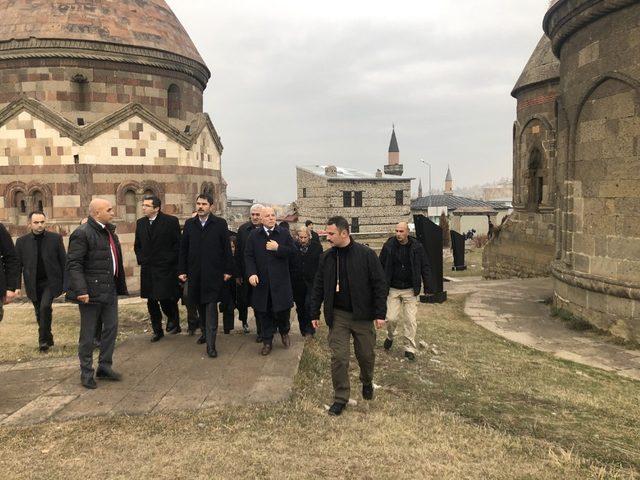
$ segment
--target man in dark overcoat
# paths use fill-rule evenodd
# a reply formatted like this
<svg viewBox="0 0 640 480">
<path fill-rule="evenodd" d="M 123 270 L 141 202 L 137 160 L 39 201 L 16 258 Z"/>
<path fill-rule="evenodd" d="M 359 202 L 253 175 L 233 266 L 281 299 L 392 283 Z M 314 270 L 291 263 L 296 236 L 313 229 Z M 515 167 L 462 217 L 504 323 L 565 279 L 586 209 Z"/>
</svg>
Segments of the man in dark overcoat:
<svg viewBox="0 0 640 480">
<path fill-rule="evenodd" d="M 31 232 L 19 238 L 16 242 L 16 249 L 25 283 L 26 294 L 33 304 L 39 329 L 39 348 L 41 352 L 47 352 L 54 344 L 52 332 L 52 301 L 63 293 L 64 273 L 66 262 L 66 254 L 62 238 L 58 233 L 46 231 L 46 215 L 42 212 L 32 212 L 29 216 L 29 227 Z"/>
<path fill-rule="evenodd" d="M 179 312 L 177 303 L 179 298 L 178 259 L 181 235 L 179 222 L 176 216 L 164 214 L 161 210 L 161 201 L 156 195 L 148 195 L 144 197 L 142 207 L 144 216 L 137 221 L 135 236 L 134 249 L 138 263 L 141 267 L 140 287 L 141 291 L 140 296 L 147 299 L 147 304 L 153 332 L 152 342 L 157 342 L 164 336 L 162 325 L 162 312 L 167 316 L 166 332 L 176 334 L 181 331 L 180 326 Z"/>
<path fill-rule="evenodd" d="M 239 319 L 242 320 L 244 333 L 248 333 L 248 308 L 251 303 L 251 287 L 249 283 L 246 274 L 245 262 L 244 258 L 248 237 L 253 230 L 260 228 L 260 224 L 261 212 L 264 206 L 260 204 L 254 204 L 250 210 L 250 220 L 239 227 L 236 238 L 237 243 L 235 255 L 236 266 L 239 272 L 236 282 L 238 287 L 237 306 L 239 313 Z M 261 333 L 261 326 L 256 316 L 257 343 L 262 342 Z"/>
<path fill-rule="evenodd" d="M 198 340 L 198 344 L 206 343 L 208 355 L 213 358 L 217 357 L 216 342 L 218 323 L 218 315 L 217 304 L 221 297 L 223 285 L 233 277 L 233 260 L 229 236 L 228 224 L 225 220 L 212 214 L 211 209 L 214 199 L 208 194 L 200 194 L 196 200 L 196 216 L 187 220 L 184 226 L 180 249 L 178 272 L 180 280 L 189 282 L 188 295 L 188 301 L 198 305 L 199 316 L 203 334 Z"/>
<path fill-rule="evenodd" d="M 19 262 L 11 236 L 4 225 L 0 222 L 0 317 L 1 322 L 4 312 L 3 305 L 10 303 L 18 296 L 20 292 L 18 287 L 19 283 L 20 267 Z"/>
<path fill-rule="evenodd" d="M 306 227 L 300 227 L 297 232 L 298 239 L 295 243 L 295 253 L 291 266 L 291 275 L 294 300 L 296 308 L 300 331 L 303 336 L 311 335 L 315 335 L 315 330 L 311 323 L 310 301 L 313 285 L 318 268 L 320 256 L 322 255 L 323 249 L 320 243 L 312 240 L 311 231 Z"/>
<path fill-rule="evenodd" d="M 289 263 L 295 251 L 293 240 L 289 232 L 276 225 L 276 217 L 273 208 L 263 208 L 261 218 L 262 227 L 253 231 L 248 238 L 245 254 L 246 273 L 253 288 L 252 297 L 252 304 L 257 317 L 262 324 L 262 338 L 263 342 L 262 355 L 267 355 L 271 352 L 274 333 L 279 330 L 285 348 L 290 347 L 290 310 L 293 304 L 293 296 L 290 276 Z"/>
</svg>

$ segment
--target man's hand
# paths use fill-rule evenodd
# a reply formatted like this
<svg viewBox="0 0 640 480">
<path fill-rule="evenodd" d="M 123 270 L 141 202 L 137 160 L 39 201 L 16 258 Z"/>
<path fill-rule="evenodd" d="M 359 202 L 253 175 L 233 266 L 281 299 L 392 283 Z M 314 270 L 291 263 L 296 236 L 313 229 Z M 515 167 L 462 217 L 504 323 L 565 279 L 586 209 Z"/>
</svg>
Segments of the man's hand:
<svg viewBox="0 0 640 480">
<path fill-rule="evenodd" d="M 86 295 L 81 295 L 77 296 L 77 300 L 82 303 L 87 304 L 88 304 L 90 299 L 88 294 L 84 294 Z"/>
<path fill-rule="evenodd" d="M 236 278 L 236 284 L 237 286 L 241 286 L 243 283 L 243 282 L 242 278 Z"/>
<path fill-rule="evenodd" d="M 272 240 L 269 240 L 266 245 L 266 249 L 270 251 L 277 251 L 279 246 L 279 245 L 276 241 Z"/>
<path fill-rule="evenodd" d="M 187 276 L 186 274 L 182 274 L 178 276 L 179 280 L 184 283 L 185 282 L 187 281 Z"/>
<path fill-rule="evenodd" d="M 232 278 L 232 275 L 226 274 L 224 274 L 224 282 L 226 282 Z"/>
<path fill-rule="evenodd" d="M 252 285 L 250 286 L 256 287 L 259 283 L 259 279 L 257 275 L 253 275 L 249 277 L 249 283 Z"/>
<path fill-rule="evenodd" d="M 319 321 L 317 318 L 316 320 L 312 320 L 311 322 L 312 326 L 314 329 L 318 329 L 319 327 Z"/>
<path fill-rule="evenodd" d="M 4 304 L 8 304 L 12 302 L 18 295 L 21 292 L 18 290 L 15 291 L 7 290 L 5 295 L 3 298 L 3 302 Z"/>
<path fill-rule="evenodd" d="M 384 319 L 376 319 L 375 321 L 375 325 L 377 329 L 380 329 L 384 327 L 386 323 L 386 320 Z"/>
</svg>

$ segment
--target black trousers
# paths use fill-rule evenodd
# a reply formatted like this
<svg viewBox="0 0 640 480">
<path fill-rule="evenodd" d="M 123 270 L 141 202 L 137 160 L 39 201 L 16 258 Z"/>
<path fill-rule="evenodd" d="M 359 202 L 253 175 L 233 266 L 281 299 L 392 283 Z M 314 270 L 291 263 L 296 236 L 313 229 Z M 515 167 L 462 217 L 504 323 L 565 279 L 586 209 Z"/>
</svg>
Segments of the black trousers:
<svg viewBox="0 0 640 480">
<path fill-rule="evenodd" d="M 205 336 L 207 348 L 207 352 L 210 352 L 215 349 L 215 345 L 218 326 L 218 317 L 217 304 L 215 303 L 198 304 L 198 311 L 200 322 L 200 327 L 203 334 Z"/>
<path fill-rule="evenodd" d="M 244 280 L 242 284 L 238 286 L 236 290 L 237 294 L 236 303 L 236 307 L 239 313 L 239 318 L 244 325 L 247 321 L 248 317 L 248 310 L 250 303 L 250 298 L 251 288 L 247 280 Z"/>
<path fill-rule="evenodd" d="M 167 331 L 179 326 L 180 324 L 178 304 L 177 305 L 178 299 L 163 299 L 161 300 L 148 298 L 147 301 L 147 305 L 153 331 L 157 334 L 162 334 L 162 313 L 164 313 L 167 317 L 166 327 Z"/>
<path fill-rule="evenodd" d="M 315 333 L 315 329 L 311 326 L 311 314 L 310 309 L 312 288 L 304 284 L 303 284 L 294 289 L 294 301 L 296 305 L 296 309 L 300 331 L 302 335 L 313 334 Z"/>
<path fill-rule="evenodd" d="M 108 303 L 102 304 L 79 304 L 80 316 L 80 326 L 79 347 L 78 352 L 81 370 L 81 375 L 85 378 L 93 376 L 94 371 L 93 366 L 93 355 L 94 343 L 98 321 L 102 324 L 100 345 L 99 362 L 99 367 L 111 367 L 113 360 L 113 356 L 117 334 L 118 324 L 118 302 L 115 290 L 112 296 Z"/>
<path fill-rule="evenodd" d="M 235 318 L 234 318 L 238 295 L 235 280 L 231 280 L 226 282 L 221 293 L 221 297 L 220 310 L 223 315 L 223 327 L 225 334 L 234 329 Z"/>
<path fill-rule="evenodd" d="M 37 301 L 32 302 L 35 310 L 36 320 L 38 324 L 39 338 L 39 344 L 46 344 L 51 345 L 53 342 L 53 338 L 51 329 L 52 325 L 52 304 L 54 299 L 51 290 L 47 285 L 37 286 Z"/>
<path fill-rule="evenodd" d="M 256 319 L 256 323 L 260 322 L 261 326 L 261 332 L 259 335 L 262 339 L 264 344 L 272 344 L 274 334 L 278 331 L 282 335 L 288 334 L 290 330 L 290 309 L 273 313 L 272 306 L 271 296 L 269 295 L 267 306 L 268 311 L 264 312 L 255 311 Z"/>
<path fill-rule="evenodd" d="M 198 305 L 194 304 L 186 303 L 187 314 L 188 330 L 194 332 L 200 327 L 200 322 L 198 310 Z"/>
</svg>

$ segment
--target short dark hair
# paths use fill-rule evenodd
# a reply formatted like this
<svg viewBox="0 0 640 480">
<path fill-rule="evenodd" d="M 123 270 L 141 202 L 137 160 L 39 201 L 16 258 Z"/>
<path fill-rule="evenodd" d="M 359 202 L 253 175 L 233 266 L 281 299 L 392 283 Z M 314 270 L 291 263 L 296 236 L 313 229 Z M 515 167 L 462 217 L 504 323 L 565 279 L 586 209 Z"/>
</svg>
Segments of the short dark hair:
<svg viewBox="0 0 640 480">
<path fill-rule="evenodd" d="M 306 220 L 308 221 L 305 221 L 305 226 L 308 227 L 310 226 L 308 225 L 313 225 L 314 223 L 314 222 L 310 220 Z"/>
<path fill-rule="evenodd" d="M 199 199 L 203 199 L 207 200 L 210 205 L 213 205 L 213 198 L 210 194 L 206 193 L 202 193 L 197 196 L 196 201 Z"/>
<path fill-rule="evenodd" d="M 349 224 L 345 217 L 339 216 L 335 216 L 330 218 L 327 222 L 327 225 L 335 225 L 339 232 L 345 231 L 345 229 L 348 233 L 350 230 Z"/>
<path fill-rule="evenodd" d="M 28 216 L 28 220 L 31 221 L 33 216 L 36 215 L 43 215 L 46 219 L 46 214 L 42 211 L 31 211 Z"/>
<path fill-rule="evenodd" d="M 151 201 L 154 208 L 161 208 L 161 203 L 162 205 L 160 198 L 155 195 L 148 194 L 143 197 L 143 201 Z"/>
</svg>

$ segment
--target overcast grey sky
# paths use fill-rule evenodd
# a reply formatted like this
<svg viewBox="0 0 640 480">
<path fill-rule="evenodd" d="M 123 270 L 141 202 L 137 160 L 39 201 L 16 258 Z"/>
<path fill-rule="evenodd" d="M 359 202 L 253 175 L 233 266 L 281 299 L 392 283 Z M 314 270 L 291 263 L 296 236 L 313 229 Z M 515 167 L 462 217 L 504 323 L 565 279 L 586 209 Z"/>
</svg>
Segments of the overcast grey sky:
<svg viewBox="0 0 640 480">
<path fill-rule="evenodd" d="M 386 163 L 392 122 L 395 126 L 406 175 L 423 178 L 425 192 L 428 184 L 426 167 L 418 162 L 421 157 L 432 163 L 432 187 L 441 187 L 449 164 L 456 186 L 469 186 L 511 175 L 511 129 L 515 114 L 515 100 L 510 97 L 511 90 L 542 33 L 541 22 L 549 0 L 447 0 L 441 3 L 412 0 L 327 0 L 320 2 L 297 0 L 237 0 L 230 2 L 206 0 L 167 0 L 191 36 L 213 74 L 205 95 L 205 109 L 211 116 L 224 144 L 223 169 L 230 196 L 243 196 L 281 203 L 296 200 L 295 165 L 331 164 L 373 172 Z"/>
</svg>

